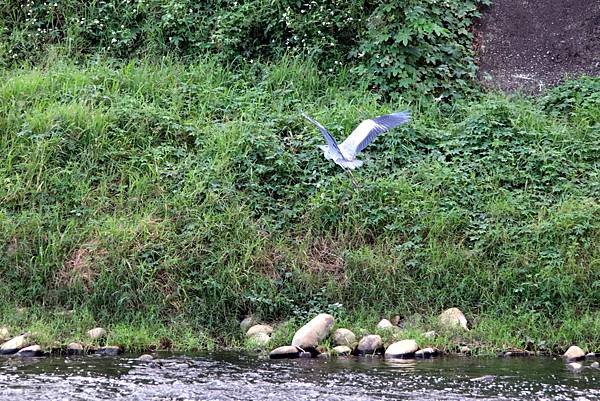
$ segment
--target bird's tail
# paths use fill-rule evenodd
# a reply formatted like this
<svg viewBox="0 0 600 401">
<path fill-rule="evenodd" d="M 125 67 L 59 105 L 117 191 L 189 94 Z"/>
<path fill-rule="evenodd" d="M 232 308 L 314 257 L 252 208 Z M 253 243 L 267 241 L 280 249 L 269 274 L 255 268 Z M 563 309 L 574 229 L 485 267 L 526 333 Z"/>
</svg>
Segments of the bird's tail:
<svg viewBox="0 0 600 401">
<path fill-rule="evenodd" d="M 356 159 L 350 161 L 346 160 L 336 160 L 335 162 L 339 165 L 347 169 L 353 170 L 363 165 L 363 161 Z"/>
</svg>

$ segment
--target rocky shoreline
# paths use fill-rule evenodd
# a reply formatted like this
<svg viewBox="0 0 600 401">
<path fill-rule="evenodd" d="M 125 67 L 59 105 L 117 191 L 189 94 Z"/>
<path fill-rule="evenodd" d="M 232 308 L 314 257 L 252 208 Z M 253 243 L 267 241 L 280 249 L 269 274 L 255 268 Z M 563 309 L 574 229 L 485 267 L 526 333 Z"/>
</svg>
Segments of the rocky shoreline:
<svg viewBox="0 0 600 401">
<path fill-rule="evenodd" d="M 426 359 L 449 355 L 472 356 L 471 349 L 466 345 L 456 344 L 455 351 L 441 350 L 434 346 L 433 341 L 438 335 L 434 330 L 423 332 L 418 338 L 402 338 L 404 333 L 399 325 L 399 318 L 383 319 L 375 326 L 373 332 L 358 336 L 350 329 L 341 327 L 335 328 L 335 318 L 329 314 L 321 313 L 296 331 L 290 344 L 273 348 L 268 355 L 272 359 L 319 358 L 378 357 L 391 360 L 398 359 Z M 127 351 L 123 346 L 107 344 L 108 331 L 101 327 L 97 327 L 87 330 L 87 342 L 74 342 L 61 346 L 44 349 L 35 341 L 36 333 L 22 333 L 18 335 L 11 335 L 9 328 L 2 325 L 0 329 L 0 357 L 35 358 L 57 355 L 75 356 L 82 355 L 117 356 Z M 240 327 L 245 334 L 247 349 L 267 350 L 275 330 L 271 325 L 257 322 L 250 316 L 240 321 Z M 600 369 L 599 362 L 594 360 L 600 357 L 600 352 L 587 352 L 573 344 L 562 355 L 566 369 L 577 373 L 587 368 Z M 438 327 L 458 333 L 469 331 L 468 320 L 459 308 L 451 308 L 444 311 L 437 317 Z M 553 355 L 546 352 L 537 352 L 515 348 L 510 348 L 498 353 L 498 357 L 528 357 Z M 153 356 L 149 354 L 142 354 L 139 359 L 145 361 L 153 360 Z"/>
</svg>

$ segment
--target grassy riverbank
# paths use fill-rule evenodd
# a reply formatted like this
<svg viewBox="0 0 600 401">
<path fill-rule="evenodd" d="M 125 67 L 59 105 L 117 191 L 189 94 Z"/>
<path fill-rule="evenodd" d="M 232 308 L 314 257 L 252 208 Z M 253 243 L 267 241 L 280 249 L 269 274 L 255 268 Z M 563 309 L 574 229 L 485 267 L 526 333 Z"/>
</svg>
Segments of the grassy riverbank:
<svg viewBox="0 0 600 401">
<path fill-rule="evenodd" d="M 315 312 L 329 312 L 356 331 L 372 329 L 380 318 L 398 314 L 413 322 L 412 334 L 432 326 L 430 318 L 449 306 L 461 307 L 474 329 L 455 341 L 478 345 L 488 351 L 510 346 L 561 350 L 574 343 L 591 350 L 600 350 L 600 178 L 599 80 L 585 79 L 563 86 L 536 100 L 491 93 L 446 103 L 412 96 L 384 102 L 342 68 L 335 77 L 323 75 L 316 65 L 292 58 L 228 69 L 208 56 L 192 64 L 164 61 L 119 62 L 103 59 L 76 64 L 57 57 L 30 67 L 1 69 L 0 98 L 0 281 L 1 322 L 15 331 L 35 330 L 46 344 L 84 338 L 85 331 L 97 324 L 111 329 L 109 340 L 136 349 L 162 345 L 185 349 L 242 345 L 238 321 L 250 312 L 267 322 L 284 322 L 274 342 L 286 343 L 299 325 Z M 382 137 L 364 154 L 365 166 L 355 172 L 356 189 L 345 172 L 323 158 L 316 148 L 323 138 L 299 116 L 304 109 L 342 138 L 363 118 L 405 108 L 413 111 L 413 122 Z M 451 344 L 451 335 L 437 339 L 437 345 Z"/>
</svg>

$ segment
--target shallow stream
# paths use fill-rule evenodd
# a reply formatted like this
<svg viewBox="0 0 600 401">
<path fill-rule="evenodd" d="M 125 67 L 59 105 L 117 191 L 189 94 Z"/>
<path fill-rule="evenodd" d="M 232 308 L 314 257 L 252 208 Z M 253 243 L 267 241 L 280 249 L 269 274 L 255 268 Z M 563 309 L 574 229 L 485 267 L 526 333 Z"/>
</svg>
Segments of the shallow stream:
<svg viewBox="0 0 600 401">
<path fill-rule="evenodd" d="M 252 355 L 229 353 L 190 355 L 159 354 L 153 362 L 140 362 L 134 356 L 110 357 L 89 356 L 70 358 L 59 357 L 22 359 L 12 358 L 0 358 L 0 400 L 254 400 L 445 400 L 600 400 L 600 370 L 587 367 L 578 373 L 569 372 L 561 360 L 549 358 L 470 358 L 450 357 L 427 360 L 390 362 L 378 358 L 271 360 Z"/>
</svg>

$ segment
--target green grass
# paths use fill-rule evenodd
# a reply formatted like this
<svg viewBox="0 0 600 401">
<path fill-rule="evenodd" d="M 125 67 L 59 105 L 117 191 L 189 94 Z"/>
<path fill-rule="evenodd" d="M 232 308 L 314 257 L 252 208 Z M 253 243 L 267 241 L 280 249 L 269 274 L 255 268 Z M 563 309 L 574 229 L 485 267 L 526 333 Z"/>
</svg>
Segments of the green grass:
<svg viewBox="0 0 600 401">
<path fill-rule="evenodd" d="M 600 249 L 600 107 L 598 79 L 581 79 L 537 99 L 491 93 L 445 105 L 425 98 L 384 102 L 342 70 L 335 78 L 323 76 L 310 61 L 285 58 L 274 64 L 253 64 L 233 71 L 208 58 L 187 65 L 168 60 L 125 63 L 99 59 L 80 65 L 56 59 L 38 66 L 0 70 L 0 284 L 1 324 L 8 324 L 14 331 L 35 330 L 46 344 L 82 339 L 88 329 L 100 324 L 110 329 L 110 340 L 133 349 L 170 345 L 179 349 L 202 349 L 243 344 L 237 321 L 250 312 L 266 321 L 283 323 L 275 342 L 286 343 L 296 327 L 316 312 L 334 312 L 340 324 L 368 332 L 383 315 L 421 316 L 411 335 L 434 325 L 430 319 L 446 307 L 457 306 L 466 313 L 474 329 L 461 339 L 442 335 L 436 344 L 448 348 L 457 341 L 477 345 L 482 352 L 527 344 L 560 350 L 575 342 L 589 349 L 599 349 Z M 356 189 L 346 173 L 324 159 L 316 147 L 323 139 L 299 114 L 303 109 L 327 126 L 341 140 L 361 119 L 403 108 L 413 111 L 413 122 L 381 137 L 362 156 L 365 166 L 355 172 Z M 15 307 L 29 307 L 29 314 L 15 314 Z M 73 315 L 58 314 L 73 309 Z"/>
</svg>

